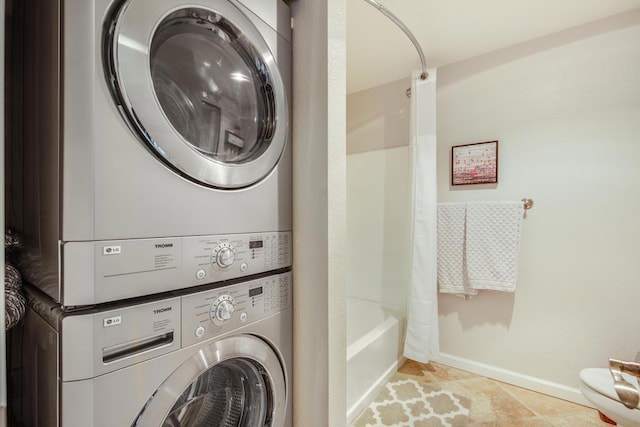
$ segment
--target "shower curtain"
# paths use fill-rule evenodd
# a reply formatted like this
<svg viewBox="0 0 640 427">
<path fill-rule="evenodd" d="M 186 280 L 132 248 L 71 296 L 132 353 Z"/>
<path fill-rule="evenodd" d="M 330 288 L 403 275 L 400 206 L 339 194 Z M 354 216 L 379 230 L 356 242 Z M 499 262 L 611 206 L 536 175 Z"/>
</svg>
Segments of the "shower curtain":
<svg viewBox="0 0 640 427">
<path fill-rule="evenodd" d="M 439 354 L 438 314 L 437 305 L 437 241 L 436 237 L 437 217 L 436 154 L 436 69 L 430 69 L 426 80 L 420 80 L 420 72 L 415 72 L 412 77 L 411 96 L 411 153 L 412 175 L 411 220 L 412 237 L 411 276 L 408 305 L 407 328 L 404 349 L 404 357 L 424 363 L 437 358 Z"/>
</svg>

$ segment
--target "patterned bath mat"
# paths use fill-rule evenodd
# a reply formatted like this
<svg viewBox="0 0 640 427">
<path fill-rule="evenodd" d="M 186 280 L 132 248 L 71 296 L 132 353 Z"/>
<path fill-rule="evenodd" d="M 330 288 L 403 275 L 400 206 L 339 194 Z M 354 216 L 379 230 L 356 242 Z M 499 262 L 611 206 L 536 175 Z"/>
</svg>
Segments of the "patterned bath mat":
<svg viewBox="0 0 640 427">
<path fill-rule="evenodd" d="M 404 426 L 411 427 L 454 427 L 467 425 L 471 400 L 442 389 L 407 377 L 396 373 L 385 386 L 376 398 L 354 423 L 354 427 Z"/>
</svg>

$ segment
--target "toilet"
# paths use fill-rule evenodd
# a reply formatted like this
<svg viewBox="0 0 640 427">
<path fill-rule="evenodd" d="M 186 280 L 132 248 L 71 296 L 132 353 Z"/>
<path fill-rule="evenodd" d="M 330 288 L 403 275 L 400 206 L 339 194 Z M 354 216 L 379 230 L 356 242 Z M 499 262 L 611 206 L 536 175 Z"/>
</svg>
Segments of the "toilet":
<svg viewBox="0 0 640 427">
<path fill-rule="evenodd" d="M 580 382 L 579 386 L 582 393 L 588 401 L 592 403 L 594 407 L 611 420 L 615 421 L 618 426 L 627 427 L 635 427 L 640 426 L 640 408 L 630 409 L 624 406 L 618 397 L 614 388 L 614 380 L 609 370 L 605 368 L 587 368 L 580 371 Z M 638 384 L 636 379 L 624 373 L 625 379 L 634 385 Z"/>
</svg>

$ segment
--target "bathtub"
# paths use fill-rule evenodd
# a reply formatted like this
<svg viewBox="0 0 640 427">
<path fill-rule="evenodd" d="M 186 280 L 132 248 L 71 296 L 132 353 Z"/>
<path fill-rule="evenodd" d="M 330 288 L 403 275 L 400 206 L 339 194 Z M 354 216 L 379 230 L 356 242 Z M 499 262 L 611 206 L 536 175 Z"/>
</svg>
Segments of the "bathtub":
<svg viewBox="0 0 640 427">
<path fill-rule="evenodd" d="M 368 406 L 392 375 L 396 372 L 402 357 L 403 314 L 394 310 L 385 309 L 380 303 L 353 297 L 348 297 L 347 302 L 347 375 L 346 383 L 347 391 L 347 417 L 348 425 L 352 423 L 362 410 Z"/>
</svg>

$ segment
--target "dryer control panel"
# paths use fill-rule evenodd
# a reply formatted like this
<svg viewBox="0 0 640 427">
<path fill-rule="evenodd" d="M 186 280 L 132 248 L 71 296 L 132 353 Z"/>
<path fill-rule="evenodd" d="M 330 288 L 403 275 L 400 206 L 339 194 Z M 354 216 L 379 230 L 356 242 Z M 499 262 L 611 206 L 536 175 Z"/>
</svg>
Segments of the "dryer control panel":
<svg viewBox="0 0 640 427">
<path fill-rule="evenodd" d="M 292 303 L 292 284 L 291 273 L 287 272 L 230 286 L 202 292 L 182 297 L 182 343 L 183 347 L 232 331 L 291 307 Z"/>
<path fill-rule="evenodd" d="M 236 235 L 206 236 L 183 238 L 183 256 L 187 281 L 189 274 L 200 283 L 223 280 L 291 266 L 292 243 L 291 232 L 284 233 L 261 233 Z"/>
<path fill-rule="evenodd" d="M 62 247 L 64 265 L 66 305 L 91 305 L 202 285 L 238 278 L 288 267 L 292 265 L 292 232 L 263 232 L 261 233 L 194 236 L 169 238 L 116 240 L 91 242 L 67 242 Z"/>
</svg>

